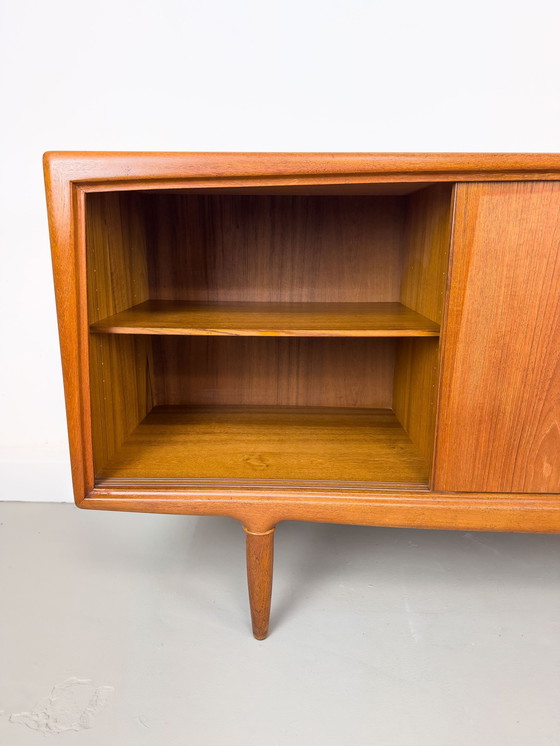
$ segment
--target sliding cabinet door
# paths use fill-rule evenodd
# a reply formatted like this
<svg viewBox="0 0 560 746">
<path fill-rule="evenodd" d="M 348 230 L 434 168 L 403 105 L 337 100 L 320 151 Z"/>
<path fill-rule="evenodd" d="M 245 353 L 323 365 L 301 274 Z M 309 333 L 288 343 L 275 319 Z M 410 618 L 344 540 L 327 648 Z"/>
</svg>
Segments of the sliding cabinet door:
<svg viewBox="0 0 560 746">
<path fill-rule="evenodd" d="M 560 492 L 560 182 L 517 182 L 459 184 L 457 192 L 446 331 L 444 340 L 434 479 L 435 490 L 503 492 Z"/>
</svg>

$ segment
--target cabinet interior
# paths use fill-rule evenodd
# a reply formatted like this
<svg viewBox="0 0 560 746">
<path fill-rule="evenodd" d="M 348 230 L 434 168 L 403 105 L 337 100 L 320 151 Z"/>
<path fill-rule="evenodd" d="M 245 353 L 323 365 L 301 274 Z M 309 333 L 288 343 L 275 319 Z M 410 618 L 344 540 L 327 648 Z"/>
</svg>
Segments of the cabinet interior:
<svg viewBox="0 0 560 746">
<path fill-rule="evenodd" d="M 439 342 L 447 275 L 453 186 L 448 184 L 378 184 L 320 187 L 97 192 L 86 196 L 86 257 L 92 433 L 95 475 L 98 484 L 260 483 L 367 484 L 368 488 L 429 486 L 437 404 Z"/>
</svg>

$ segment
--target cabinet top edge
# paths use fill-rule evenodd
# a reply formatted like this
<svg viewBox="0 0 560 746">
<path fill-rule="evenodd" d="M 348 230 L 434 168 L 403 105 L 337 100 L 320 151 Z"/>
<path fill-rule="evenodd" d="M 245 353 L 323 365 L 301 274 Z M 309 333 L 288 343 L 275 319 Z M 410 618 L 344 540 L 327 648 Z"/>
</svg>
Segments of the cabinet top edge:
<svg viewBox="0 0 560 746">
<path fill-rule="evenodd" d="M 261 178 L 326 179 L 340 177 L 373 181 L 382 180 L 414 181 L 421 179 L 434 181 L 519 179 L 560 179 L 560 153 L 347 153 L 243 152 L 142 152 L 48 151 L 43 156 L 45 174 L 48 181 L 62 181 L 86 184 L 105 181 L 122 182 L 155 180 Z"/>
</svg>

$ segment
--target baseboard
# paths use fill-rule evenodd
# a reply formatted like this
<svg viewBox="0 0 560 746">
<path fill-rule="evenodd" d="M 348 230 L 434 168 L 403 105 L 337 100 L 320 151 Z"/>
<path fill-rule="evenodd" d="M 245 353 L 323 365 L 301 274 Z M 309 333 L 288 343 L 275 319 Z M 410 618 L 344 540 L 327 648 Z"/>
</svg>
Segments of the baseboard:
<svg viewBox="0 0 560 746">
<path fill-rule="evenodd" d="M 70 465 L 67 447 L 62 446 L 58 447 L 51 446 L 15 447 L 0 447 L 0 501 L 66 502 L 73 502 Z"/>
</svg>

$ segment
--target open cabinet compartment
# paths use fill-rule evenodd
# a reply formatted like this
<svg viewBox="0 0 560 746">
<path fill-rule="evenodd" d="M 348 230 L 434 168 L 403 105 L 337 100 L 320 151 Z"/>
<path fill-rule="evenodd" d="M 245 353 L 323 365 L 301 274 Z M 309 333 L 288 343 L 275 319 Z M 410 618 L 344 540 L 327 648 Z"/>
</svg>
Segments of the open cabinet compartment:
<svg viewBox="0 0 560 746">
<path fill-rule="evenodd" d="M 301 483 L 328 485 L 363 484 L 372 489 L 393 486 L 416 489 L 429 486 L 435 433 L 440 330 L 450 242 L 451 185 L 379 184 L 347 187 L 238 190 L 117 191 L 88 194 L 86 201 L 87 274 L 92 435 L 96 481 L 99 485 L 212 483 L 221 482 L 250 485 Z"/>
</svg>

